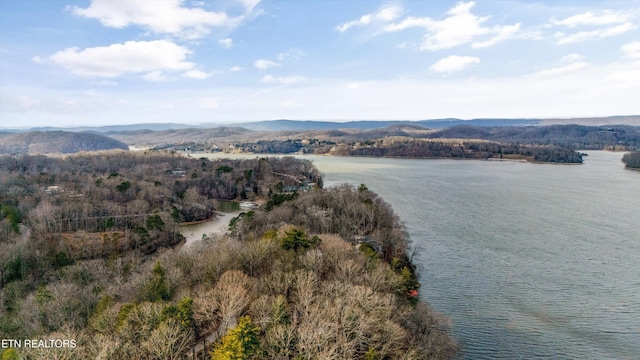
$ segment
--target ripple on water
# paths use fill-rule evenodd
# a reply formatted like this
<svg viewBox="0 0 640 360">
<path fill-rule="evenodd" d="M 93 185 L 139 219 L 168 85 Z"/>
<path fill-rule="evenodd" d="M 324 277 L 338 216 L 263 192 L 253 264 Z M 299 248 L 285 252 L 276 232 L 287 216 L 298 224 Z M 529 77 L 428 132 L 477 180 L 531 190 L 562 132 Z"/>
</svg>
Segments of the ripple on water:
<svg viewBox="0 0 640 360">
<path fill-rule="evenodd" d="M 637 264 L 640 257 L 640 229 L 634 216 L 640 213 L 640 202 L 634 194 L 640 194 L 640 173 L 624 171 L 620 161 L 621 153 L 590 152 L 583 166 L 558 166 L 522 163 L 467 161 L 375 159 L 382 165 L 378 168 L 360 167 L 361 159 L 339 158 L 351 171 L 332 172 L 330 163 L 319 167 L 330 183 L 348 182 L 356 185 L 364 183 L 391 204 L 405 224 L 414 244 L 420 251 L 416 258 L 421 267 L 422 296 L 436 309 L 452 317 L 453 333 L 464 348 L 461 359 L 637 359 L 640 352 L 640 271 Z M 393 172 L 384 165 L 393 165 Z"/>
</svg>

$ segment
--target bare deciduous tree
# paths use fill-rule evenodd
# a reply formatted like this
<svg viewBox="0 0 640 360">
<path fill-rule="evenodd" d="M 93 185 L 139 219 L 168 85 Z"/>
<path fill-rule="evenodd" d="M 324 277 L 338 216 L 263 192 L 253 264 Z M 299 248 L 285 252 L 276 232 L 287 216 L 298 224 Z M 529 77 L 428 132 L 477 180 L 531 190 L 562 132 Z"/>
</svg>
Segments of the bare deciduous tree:
<svg viewBox="0 0 640 360">
<path fill-rule="evenodd" d="M 255 280 L 250 277 L 241 271 L 235 270 L 224 272 L 213 289 L 213 300 L 217 304 L 222 322 L 221 327 L 226 328 L 233 325 L 238 317 L 248 306 L 255 295 Z"/>
<path fill-rule="evenodd" d="M 141 345 L 149 356 L 150 359 L 165 360 L 178 360 L 183 358 L 183 354 L 189 349 L 194 340 L 193 332 L 190 330 L 186 330 L 178 323 L 174 320 L 169 320 L 160 324 Z"/>
</svg>

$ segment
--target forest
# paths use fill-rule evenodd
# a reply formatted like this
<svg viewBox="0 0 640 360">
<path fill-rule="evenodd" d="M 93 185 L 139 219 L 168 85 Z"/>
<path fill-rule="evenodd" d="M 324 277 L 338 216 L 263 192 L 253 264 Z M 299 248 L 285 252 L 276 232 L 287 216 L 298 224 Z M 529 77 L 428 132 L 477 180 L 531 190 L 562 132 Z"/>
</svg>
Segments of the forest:
<svg viewBox="0 0 640 360">
<path fill-rule="evenodd" d="M 127 150 L 128 146 L 121 142 L 103 135 L 90 133 L 80 133 L 64 131 L 31 131 L 33 132 L 17 133 L 0 132 L 0 154 L 65 154 L 76 153 L 82 151 L 95 151 L 117 149 Z"/>
<path fill-rule="evenodd" d="M 377 147 L 385 147 L 385 141 L 403 140 L 408 141 L 428 140 L 445 144 L 455 141 L 461 143 L 491 142 L 506 147 L 529 147 L 543 152 L 550 148 L 555 149 L 560 148 L 572 150 L 612 150 L 617 151 L 634 150 L 640 147 L 640 127 L 627 125 L 590 126 L 578 125 L 514 126 L 477 126 L 464 124 L 438 129 L 431 129 L 410 122 L 384 127 L 366 130 L 356 129 L 340 129 L 281 131 L 251 131 L 240 128 L 228 128 L 194 129 L 136 132 L 115 132 L 108 135 L 130 145 L 154 146 L 164 149 L 200 151 L 239 151 L 255 153 L 304 153 L 327 154 L 336 146 L 361 146 L 366 143 L 375 143 Z M 549 154 L 541 156 L 550 158 Z"/>
<path fill-rule="evenodd" d="M 4 339 L 51 339 L 74 340 L 75 348 L 2 348 L 2 358 L 55 359 L 101 358 L 108 359 L 221 359 L 296 358 L 403 359 L 452 358 L 458 347 L 448 333 L 448 320 L 420 301 L 409 239 L 393 209 L 363 184 L 357 188 L 347 184 L 323 190 L 321 173 L 308 161 L 285 157 L 211 161 L 185 157 L 169 152 L 122 152 L 114 151 L 57 158 L 21 155 L 0 157 L 0 276 L 0 336 Z M 217 200 L 240 200 L 248 198 L 260 199 L 270 206 L 242 213 L 231 221 L 228 233 L 211 235 L 188 247 L 183 246 L 180 223 L 205 219 L 215 214 Z M 315 184 L 310 191 L 281 192 L 301 182 Z"/>
<path fill-rule="evenodd" d="M 260 154 L 291 154 L 295 153 L 314 154 L 327 154 L 339 156 L 431 158 L 482 159 L 519 159 L 537 162 L 572 163 L 583 163 L 582 154 L 569 148 L 553 145 L 529 145 L 477 140 L 435 140 L 394 136 L 392 137 L 343 143 L 317 139 L 297 140 L 283 140 L 259 141 L 255 143 L 244 143 L 235 145 L 235 151 Z M 191 149 L 199 149 L 195 145 Z"/>
<path fill-rule="evenodd" d="M 413 124 L 400 124 L 366 131 L 352 129 L 267 132 L 234 132 L 231 137 L 222 136 L 210 138 L 207 142 L 189 141 L 180 142 L 180 131 L 172 130 L 175 143 L 164 142 L 154 148 L 196 152 L 240 152 L 260 154 L 325 154 L 345 156 L 483 159 L 495 158 L 520 159 L 536 162 L 582 163 L 582 154 L 577 150 L 606 150 L 621 151 L 635 149 L 640 146 L 640 127 L 626 125 L 600 126 L 565 125 L 533 126 L 499 126 L 493 127 L 462 125 L 432 130 Z M 124 141 L 145 143 L 152 139 L 158 141 L 162 133 L 149 134 L 140 139 L 122 133 L 111 135 Z"/>
<path fill-rule="evenodd" d="M 589 150 L 603 150 L 614 147 L 618 150 L 630 150 L 640 147 L 640 127 L 625 125 L 600 126 L 566 125 L 533 126 L 519 127 L 506 126 L 498 127 L 485 127 L 465 125 L 460 125 L 434 131 L 426 136 L 430 138 L 445 138 L 478 139 L 494 141 L 504 143 L 539 145 L 553 145 L 572 149 Z"/>
<path fill-rule="evenodd" d="M 640 151 L 634 151 L 629 153 L 628 153 L 623 156 L 622 161 L 625 165 L 626 168 L 635 169 L 640 169 Z"/>
<path fill-rule="evenodd" d="M 432 158 L 481 159 L 524 159 L 537 162 L 572 163 L 583 163 L 582 155 L 576 151 L 558 146 L 542 146 L 506 144 L 484 141 L 449 141 L 445 142 L 437 141 L 427 141 L 419 139 L 410 140 L 400 139 L 372 142 L 360 142 L 353 146 L 345 146 L 339 147 L 334 151 L 334 155 L 385 157 Z"/>
</svg>

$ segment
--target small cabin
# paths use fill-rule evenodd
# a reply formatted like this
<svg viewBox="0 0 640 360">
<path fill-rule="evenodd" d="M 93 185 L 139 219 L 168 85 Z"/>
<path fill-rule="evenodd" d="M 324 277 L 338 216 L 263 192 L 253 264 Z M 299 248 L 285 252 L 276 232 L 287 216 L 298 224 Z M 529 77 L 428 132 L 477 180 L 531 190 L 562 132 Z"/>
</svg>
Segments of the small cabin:
<svg viewBox="0 0 640 360">
<path fill-rule="evenodd" d="M 186 176 L 186 171 L 178 168 L 172 171 L 172 175 L 175 177 L 182 177 Z"/>
<path fill-rule="evenodd" d="M 255 209 L 260 207 L 260 204 L 255 202 L 245 201 L 243 202 L 241 202 L 239 206 L 243 209 Z"/>
<path fill-rule="evenodd" d="M 64 193 L 64 189 L 62 187 L 58 186 L 50 186 L 45 189 L 45 194 L 50 195 L 54 195 Z"/>
</svg>

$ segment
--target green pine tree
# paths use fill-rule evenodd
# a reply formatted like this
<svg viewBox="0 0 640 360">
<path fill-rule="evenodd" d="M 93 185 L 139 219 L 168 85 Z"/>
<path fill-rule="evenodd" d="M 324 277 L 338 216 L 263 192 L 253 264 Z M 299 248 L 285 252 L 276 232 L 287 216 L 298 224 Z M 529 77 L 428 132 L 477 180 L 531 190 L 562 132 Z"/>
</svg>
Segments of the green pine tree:
<svg viewBox="0 0 640 360">
<path fill-rule="evenodd" d="M 237 326 L 227 332 L 227 333 L 214 348 L 210 353 L 212 360 L 243 360 L 248 359 L 259 350 L 260 344 L 258 336 L 260 331 L 259 327 L 253 323 L 249 316 L 244 316 L 239 318 Z"/>
</svg>

